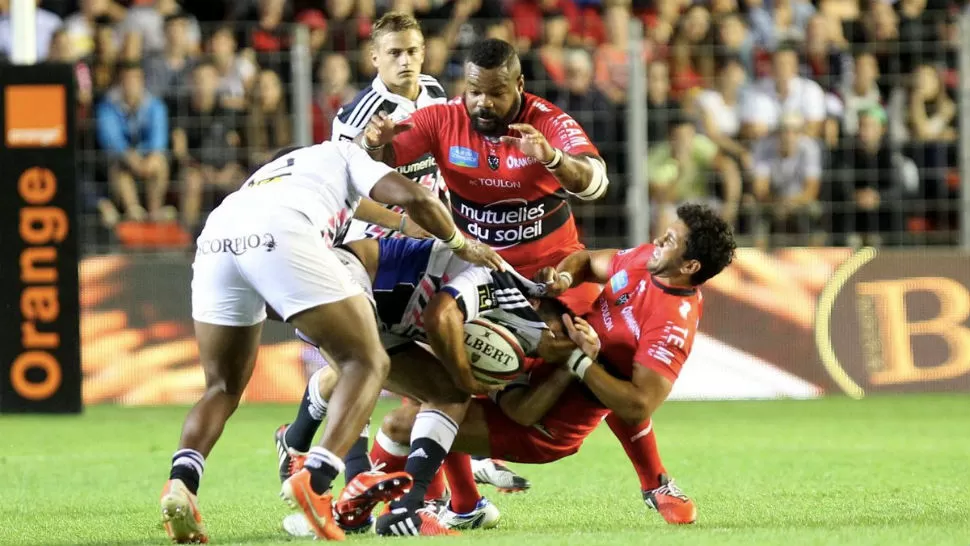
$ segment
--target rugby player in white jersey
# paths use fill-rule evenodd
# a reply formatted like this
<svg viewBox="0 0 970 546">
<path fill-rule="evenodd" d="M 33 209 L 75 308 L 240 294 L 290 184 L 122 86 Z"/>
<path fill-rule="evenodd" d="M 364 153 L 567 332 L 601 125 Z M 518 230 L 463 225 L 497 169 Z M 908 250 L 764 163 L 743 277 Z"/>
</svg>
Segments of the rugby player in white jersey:
<svg viewBox="0 0 970 546">
<path fill-rule="evenodd" d="M 345 533 L 333 522 L 331 484 L 344 467 L 343 458 L 372 412 L 389 367 L 389 357 L 381 344 L 372 307 L 360 286 L 332 250 L 334 242 L 344 232 L 362 196 L 401 207 L 463 259 L 474 264 L 504 269 L 503 261 L 490 248 L 461 236 L 445 207 L 435 195 L 391 169 L 372 160 L 352 142 L 329 142 L 285 152 L 256 171 L 210 214 L 199 237 L 193 266 L 192 295 L 193 319 L 206 386 L 204 394 L 188 414 L 160 501 L 163 523 L 168 534 L 176 543 L 209 541 L 196 501 L 206 458 L 238 404 L 254 368 L 267 304 L 329 354 L 331 363 L 341 371 L 329 405 L 329 418 L 318 447 L 310 449 L 303 469 L 284 482 L 280 496 L 303 512 L 317 537 L 342 541 Z"/>
</svg>

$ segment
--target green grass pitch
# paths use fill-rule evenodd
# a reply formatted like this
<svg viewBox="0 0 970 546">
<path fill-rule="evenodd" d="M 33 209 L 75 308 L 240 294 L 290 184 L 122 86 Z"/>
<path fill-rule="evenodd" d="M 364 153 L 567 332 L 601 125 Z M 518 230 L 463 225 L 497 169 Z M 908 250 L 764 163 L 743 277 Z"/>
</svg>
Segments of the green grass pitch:
<svg viewBox="0 0 970 546">
<path fill-rule="evenodd" d="M 461 537 L 424 539 L 451 543 L 523 546 L 654 544 L 717 545 L 871 544 L 970 545 L 970 399 L 966 395 L 875 397 L 859 401 L 836 398 L 807 401 L 669 403 L 654 417 L 665 465 L 698 504 L 699 522 L 693 526 L 671 527 L 642 505 L 636 477 L 605 425 L 592 436 L 578 455 L 548 466 L 515 466 L 534 483 L 526 494 L 502 495 L 490 489 L 484 491 L 504 512 L 497 530 L 468 532 Z M 0 545 L 166 544 L 167 540 L 158 519 L 157 497 L 167 474 L 185 408 L 140 408 L 90 407 L 82 417 L 0 417 Z M 283 544 L 307 541 L 287 538 L 279 528 L 287 507 L 278 498 L 273 431 L 292 416 L 293 407 L 245 406 L 235 415 L 207 464 L 199 500 L 214 544 Z M 352 542 L 420 540 L 370 537 L 349 537 Z M 378 411 L 394 407 L 384 401 Z"/>
</svg>

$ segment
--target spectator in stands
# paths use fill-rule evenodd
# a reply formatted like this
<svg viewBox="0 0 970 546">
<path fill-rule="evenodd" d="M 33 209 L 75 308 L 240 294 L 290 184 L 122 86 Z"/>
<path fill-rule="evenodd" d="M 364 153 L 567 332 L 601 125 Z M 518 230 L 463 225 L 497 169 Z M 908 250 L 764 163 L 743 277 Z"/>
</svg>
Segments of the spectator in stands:
<svg viewBox="0 0 970 546">
<path fill-rule="evenodd" d="M 515 44 L 518 51 L 523 52 L 530 51 L 533 47 L 543 43 L 549 43 L 549 20 L 560 20 L 566 25 L 562 32 L 562 45 L 566 45 L 567 36 L 571 45 L 578 45 L 582 42 L 578 32 L 580 25 L 580 14 L 573 0 L 525 0 L 511 3 L 507 9 L 507 13 L 513 25 L 515 39 L 511 43 Z M 531 77 L 525 76 L 531 82 L 536 80 Z"/>
<path fill-rule="evenodd" d="M 715 143 L 705 136 L 697 134 L 694 121 L 681 114 L 670 119 L 669 136 L 666 142 L 655 145 L 649 150 L 647 160 L 647 172 L 652 213 L 651 218 L 656 220 L 656 226 L 669 225 L 676 212 L 676 206 L 685 201 L 698 201 L 705 202 L 719 210 L 722 218 L 730 224 L 734 224 L 737 216 L 741 193 L 741 180 L 736 164 L 725 155 L 720 153 Z M 712 174 L 716 174 L 721 187 L 712 192 Z"/>
<path fill-rule="evenodd" d="M 229 26 L 221 26 L 210 36 L 209 47 L 211 59 L 219 74 L 219 92 L 222 104 L 226 108 L 234 110 L 244 110 L 246 105 L 246 99 L 255 81 L 258 70 L 253 58 L 237 52 L 237 44 L 233 29 Z"/>
<path fill-rule="evenodd" d="M 895 142 L 953 142 L 956 138 L 956 106 L 943 85 L 938 71 L 933 65 L 920 65 L 913 71 L 908 92 L 904 89 L 896 89 L 890 99 L 890 119 L 894 120 L 893 137 Z"/>
<path fill-rule="evenodd" d="M 700 115 L 702 131 L 717 144 L 721 151 L 738 161 L 745 170 L 751 169 L 752 157 L 750 152 L 740 139 L 740 110 L 741 98 L 746 81 L 746 73 L 739 57 L 725 56 L 718 59 L 718 68 L 714 87 L 700 92 L 695 99 Z"/>
<path fill-rule="evenodd" d="M 530 50 L 521 57 L 523 75 L 533 88 L 533 92 L 541 96 L 551 99 L 557 88 L 562 87 L 567 83 L 567 77 L 565 71 L 565 59 L 566 55 L 565 46 L 569 28 L 569 22 L 565 15 L 558 13 L 547 14 L 543 22 L 542 40 L 537 47 Z"/>
<path fill-rule="evenodd" d="M 775 232 L 809 234 L 814 230 L 821 211 L 818 201 L 821 186 L 822 164 L 822 152 L 818 141 L 804 133 L 805 123 L 800 114 L 792 112 L 782 116 L 777 134 L 760 141 L 754 146 L 754 177 L 753 190 L 759 226 L 763 221 L 771 222 Z M 762 218 L 761 213 L 771 213 L 771 219 Z"/>
<path fill-rule="evenodd" d="M 193 16 L 186 13 L 182 15 L 182 9 L 176 0 L 148 0 L 141 3 L 135 2 L 129 8 L 125 17 L 118 27 L 119 34 L 123 35 L 133 32 L 141 35 L 143 39 L 143 48 L 147 57 L 163 53 L 167 41 L 166 34 L 166 19 L 179 13 L 184 19 L 187 27 L 183 37 L 185 43 L 180 47 L 194 54 L 199 53 L 201 38 L 201 32 L 198 20 Z"/>
<path fill-rule="evenodd" d="M 185 12 L 177 12 L 166 16 L 164 23 L 164 31 L 166 39 L 163 52 L 149 57 L 145 62 L 146 87 L 152 94 L 165 100 L 171 112 L 180 115 L 181 104 L 188 95 L 192 71 L 196 61 L 190 52 L 187 36 L 189 20 Z"/>
<path fill-rule="evenodd" d="M 327 34 L 328 24 L 322 11 L 315 9 L 307 9 L 299 13 L 296 18 L 296 23 L 307 26 L 309 33 L 309 46 L 311 58 L 314 65 L 318 64 L 322 59 L 328 36 Z"/>
<path fill-rule="evenodd" d="M 343 104 L 347 104 L 351 101 L 358 91 L 351 83 L 351 72 L 349 63 L 345 55 L 333 53 L 324 56 L 319 63 L 318 76 L 320 84 L 313 106 L 313 136 L 314 142 L 322 142 L 331 138 L 332 121 Z"/>
<path fill-rule="evenodd" d="M 772 63 L 773 73 L 771 77 L 762 79 L 755 84 L 753 93 L 747 94 L 741 108 L 742 134 L 749 139 L 759 139 L 773 132 L 778 127 L 781 117 L 788 113 L 797 113 L 806 121 L 805 133 L 814 138 L 820 138 L 827 112 L 824 90 L 814 81 L 798 76 L 799 60 L 796 45 L 790 42 L 785 42 L 779 45 L 773 56 Z"/>
<path fill-rule="evenodd" d="M 95 31 L 95 47 L 91 66 L 94 97 L 99 98 L 115 84 L 116 66 L 122 59 L 122 52 L 111 21 L 106 17 L 101 17 L 98 22 Z"/>
<path fill-rule="evenodd" d="M 631 14 L 629 7 L 620 3 L 606 8 L 605 18 L 608 34 L 608 41 L 597 48 L 594 56 L 595 78 L 598 89 L 615 104 L 623 104 L 626 99 L 626 93 L 629 82 L 628 51 L 629 32 L 628 27 Z"/>
<path fill-rule="evenodd" d="M 93 98 L 93 91 L 90 67 L 83 61 L 73 61 L 73 55 L 70 49 L 69 37 L 65 29 L 60 28 L 52 35 L 49 47 L 48 61 L 60 63 L 73 64 L 74 70 L 77 106 L 76 119 L 80 120 L 86 119 L 89 114 Z"/>
<path fill-rule="evenodd" d="M 754 39 L 742 17 L 734 12 L 721 17 L 717 22 L 716 46 L 715 55 L 728 56 L 734 56 L 741 62 L 749 80 L 755 77 L 755 52 Z"/>
<path fill-rule="evenodd" d="M 836 88 L 844 75 L 850 72 L 852 59 L 833 38 L 830 33 L 831 26 L 826 15 L 816 14 L 809 21 L 806 30 L 804 49 L 805 53 L 800 71 L 801 75 L 816 82 L 826 91 L 830 91 Z"/>
<path fill-rule="evenodd" d="M 40 6 L 43 0 L 36 0 L 37 5 L 35 24 L 36 48 L 37 62 L 41 62 L 48 58 L 51 41 L 55 32 L 61 28 L 63 23 L 60 17 Z M 10 0 L 0 0 L 0 60 L 4 57 L 10 57 L 12 51 L 13 35 L 12 23 L 10 15 Z"/>
<path fill-rule="evenodd" d="M 85 58 L 94 51 L 95 43 L 95 32 L 99 26 L 104 25 L 105 19 L 114 23 L 124 18 L 126 12 L 123 7 L 109 0 L 80 0 L 80 11 L 68 17 L 65 21 L 65 27 L 71 39 L 71 47 L 75 59 Z"/>
<path fill-rule="evenodd" d="M 672 40 L 670 64 L 671 95 L 678 100 L 682 100 L 685 93 L 691 90 L 712 85 L 714 70 L 714 33 L 711 27 L 709 10 L 701 4 L 692 4 L 679 20 Z"/>
<path fill-rule="evenodd" d="M 167 156 L 169 133 L 168 113 L 164 103 L 145 89 L 145 77 L 141 66 L 138 62 L 127 61 L 120 66 L 118 86 L 112 89 L 98 105 L 96 111 L 96 128 L 99 145 L 106 152 L 109 164 L 108 179 L 113 197 L 120 202 L 127 218 L 136 221 L 165 219 L 164 201 L 169 184 L 169 166 Z M 145 206 L 142 206 L 135 180 L 144 182 Z M 108 226 L 112 225 L 118 220 L 109 216 L 102 218 Z"/>
<path fill-rule="evenodd" d="M 244 177 L 244 172 L 238 161 L 241 138 L 237 131 L 238 122 L 235 113 L 221 106 L 218 94 L 219 75 L 215 66 L 206 59 L 193 68 L 191 94 L 184 115 L 176 118 L 175 127 L 172 131 L 172 152 L 177 164 L 182 185 L 180 210 L 183 225 L 192 232 L 197 228 L 202 210 L 204 190 L 210 186 L 223 196 L 238 188 Z"/>
<path fill-rule="evenodd" d="M 853 44 L 864 44 L 877 58 L 881 78 L 879 83 L 883 96 L 887 96 L 892 87 L 900 85 L 902 81 L 900 69 L 898 16 L 890 3 L 879 1 L 872 1 L 866 10 L 858 20 L 851 22 L 848 26 L 847 39 Z"/>
<path fill-rule="evenodd" d="M 625 140 L 614 105 L 594 86 L 592 58 L 585 49 L 571 49 L 565 55 L 565 76 L 566 86 L 558 95 L 556 102 L 559 107 L 573 116 L 585 130 L 599 150 L 604 159 L 611 168 L 616 165 L 621 153 L 620 144 Z"/>
<path fill-rule="evenodd" d="M 899 19 L 899 33 L 900 55 L 899 68 L 901 74 L 908 74 L 921 65 L 933 65 L 943 60 L 943 46 L 941 35 L 946 13 L 944 9 L 927 10 L 927 0 L 898 0 L 897 11 Z"/>
<path fill-rule="evenodd" d="M 833 181 L 836 192 L 835 201 L 845 203 L 849 206 L 844 210 L 835 210 L 835 225 L 837 232 L 849 234 L 847 244 L 856 247 L 864 243 L 873 246 L 878 246 L 884 242 L 895 242 L 904 228 L 903 219 L 904 195 L 914 193 L 919 187 L 919 176 L 915 163 L 901 153 L 891 149 L 885 137 L 888 118 L 884 109 L 877 104 L 858 113 L 858 130 L 852 138 L 846 140 L 837 152 L 833 167 Z"/>
<path fill-rule="evenodd" d="M 858 117 L 860 113 L 882 104 L 882 96 L 877 83 L 879 75 L 879 68 L 875 55 L 865 49 L 860 49 L 855 55 L 851 80 L 842 84 L 839 94 L 838 116 L 840 120 L 840 130 L 841 136 L 851 138 L 857 136 L 859 123 Z"/>
<path fill-rule="evenodd" d="M 670 85 L 668 63 L 661 61 L 654 61 L 648 65 L 646 73 L 647 79 L 646 85 L 647 91 L 647 141 L 650 145 L 666 141 L 668 137 L 668 129 L 672 118 L 681 115 L 681 104 L 670 96 Z"/>
<path fill-rule="evenodd" d="M 260 72 L 258 86 L 249 106 L 246 123 L 246 135 L 245 144 L 248 151 L 248 167 L 252 168 L 266 162 L 279 148 L 293 144 L 291 121 L 279 75 L 271 70 L 265 69 Z"/>
</svg>

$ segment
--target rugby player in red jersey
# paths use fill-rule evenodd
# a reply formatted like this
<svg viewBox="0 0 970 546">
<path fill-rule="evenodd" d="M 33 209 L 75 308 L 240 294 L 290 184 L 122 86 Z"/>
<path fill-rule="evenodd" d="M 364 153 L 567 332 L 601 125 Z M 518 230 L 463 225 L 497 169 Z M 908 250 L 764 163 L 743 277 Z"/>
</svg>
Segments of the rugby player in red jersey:
<svg viewBox="0 0 970 546">
<path fill-rule="evenodd" d="M 490 38 L 473 46 L 465 66 L 466 89 L 464 95 L 443 105 L 432 105 L 416 111 L 396 125 L 387 115 L 376 115 L 357 140 L 373 157 L 392 165 L 403 164 L 429 153 L 434 156 L 449 191 L 453 216 L 463 232 L 490 245 L 523 276 L 530 277 L 541 268 L 554 265 L 572 252 L 583 248 L 568 201 L 569 195 L 585 200 L 599 199 L 606 193 L 609 183 L 604 162 L 580 125 L 555 105 L 539 97 L 525 92 L 519 59 L 510 43 Z M 562 298 L 576 312 L 583 312 L 600 291 L 596 285 L 588 285 Z"/>
<path fill-rule="evenodd" d="M 513 383 L 492 399 L 475 399 L 469 408 L 453 443 L 452 451 L 535 464 L 549 463 L 577 452 L 585 439 L 605 417 L 623 444 L 639 476 L 644 502 L 661 513 L 668 521 L 693 522 L 697 511 L 666 476 L 653 473 L 659 461 L 648 461 L 651 414 L 664 402 L 689 355 L 703 310 L 703 299 L 698 287 L 731 263 L 736 245 L 730 227 L 714 212 L 704 206 L 688 204 L 677 208 L 678 219 L 655 243 L 624 250 L 584 250 L 573 253 L 554 268 L 542 273 L 554 279 L 550 292 L 561 292 L 585 280 L 606 284 L 603 291 L 583 320 L 563 316 L 564 325 L 580 348 L 565 365 L 577 381 L 564 381 L 556 366 L 544 364 L 532 370 L 529 377 Z M 395 444 L 407 440 L 414 411 L 402 406 L 385 421 L 374 462 L 385 462 L 394 458 Z M 439 514 L 443 524 L 453 527 L 467 523 L 455 511 L 455 502 L 473 505 L 479 497 L 473 479 L 448 474 L 452 490 L 452 508 Z M 600 338 L 598 347 L 588 342 L 589 327 Z M 531 407 L 522 407 L 523 397 L 529 398 Z M 533 391 L 544 389 L 540 397 Z"/>
</svg>

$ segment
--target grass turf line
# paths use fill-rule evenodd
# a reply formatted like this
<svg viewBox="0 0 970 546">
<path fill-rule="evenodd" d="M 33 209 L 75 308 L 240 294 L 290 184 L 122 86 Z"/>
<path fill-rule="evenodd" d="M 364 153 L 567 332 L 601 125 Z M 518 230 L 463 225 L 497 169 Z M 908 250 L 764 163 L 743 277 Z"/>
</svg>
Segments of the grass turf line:
<svg viewBox="0 0 970 546">
<path fill-rule="evenodd" d="M 970 544 L 970 479 L 966 470 L 970 444 L 970 403 L 965 395 L 872 397 L 859 402 L 840 398 L 806 401 L 669 403 L 654 419 L 666 468 L 699 506 L 699 523 L 688 527 L 669 526 L 643 506 L 635 475 L 607 427 L 597 430 L 578 455 L 547 466 L 514 466 L 534 483 L 530 493 L 506 496 L 483 488 L 504 514 L 499 528 L 444 540 L 454 544 L 557 546 L 565 544 L 745 544 Z M 0 416 L 0 545 L 166 544 L 159 520 L 157 501 L 187 408 L 145 408 L 92 407 L 82 417 Z M 273 431 L 295 413 L 293 407 L 253 405 L 239 409 L 207 463 L 200 503 L 214 544 L 292 544 L 279 527 L 287 510 L 279 499 Z M 354 542 L 376 541 L 378 537 L 349 537 Z M 378 413 L 395 406 L 385 401 Z"/>
</svg>

